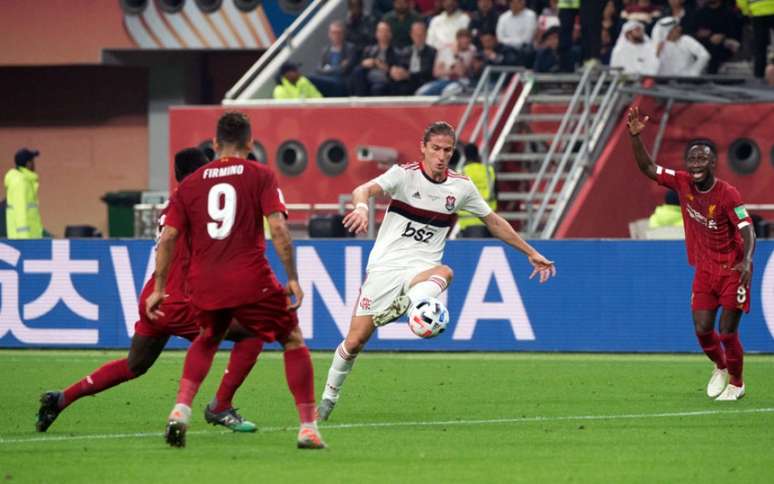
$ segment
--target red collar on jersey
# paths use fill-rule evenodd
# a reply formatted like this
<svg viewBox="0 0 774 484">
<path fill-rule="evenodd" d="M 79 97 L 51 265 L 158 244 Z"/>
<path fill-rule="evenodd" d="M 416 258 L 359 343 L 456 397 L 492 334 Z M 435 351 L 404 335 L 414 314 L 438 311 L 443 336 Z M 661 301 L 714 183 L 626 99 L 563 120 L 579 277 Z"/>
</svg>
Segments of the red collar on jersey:
<svg viewBox="0 0 774 484">
<path fill-rule="evenodd" d="M 425 178 L 432 183 L 437 184 L 441 184 L 445 182 L 448 178 L 448 174 L 449 172 L 448 167 L 445 171 L 445 176 L 443 180 L 439 181 L 433 180 L 430 176 L 429 177 L 425 171 L 424 163 L 421 161 L 419 162 L 420 170 Z"/>
</svg>

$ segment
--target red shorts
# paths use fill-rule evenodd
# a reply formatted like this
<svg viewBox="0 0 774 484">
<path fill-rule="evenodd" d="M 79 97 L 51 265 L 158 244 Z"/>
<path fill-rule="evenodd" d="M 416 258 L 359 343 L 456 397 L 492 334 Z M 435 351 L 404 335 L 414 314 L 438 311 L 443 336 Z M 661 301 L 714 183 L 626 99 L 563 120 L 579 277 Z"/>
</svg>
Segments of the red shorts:
<svg viewBox="0 0 774 484">
<path fill-rule="evenodd" d="M 140 297 L 139 310 L 139 319 L 135 324 L 135 333 L 147 337 L 159 337 L 178 336 L 193 341 L 200 332 L 197 322 L 199 318 L 199 312 L 193 305 L 186 301 L 163 302 L 159 308 L 165 315 L 156 320 L 151 320 L 147 317 L 145 303 L 151 291 L 144 290 Z"/>
<path fill-rule="evenodd" d="M 289 299 L 283 288 L 278 285 L 260 300 L 251 304 L 243 305 L 233 308 L 210 310 L 200 310 L 199 323 L 203 329 L 214 325 L 222 328 L 229 325 L 232 319 L 236 319 L 240 325 L 247 329 L 263 341 L 268 343 L 276 341 L 285 341 L 290 333 L 298 326 L 297 312 L 288 310 Z"/>
<path fill-rule="evenodd" d="M 740 274 L 735 272 L 714 275 L 706 271 L 697 270 L 693 281 L 691 303 L 692 310 L 704 310 L 713 311 L 720 307 L 730 310 L 741 310 L 747 313 L 750 308 L 750 287 L 741 285 L 739 281 Z"/>
</svg>

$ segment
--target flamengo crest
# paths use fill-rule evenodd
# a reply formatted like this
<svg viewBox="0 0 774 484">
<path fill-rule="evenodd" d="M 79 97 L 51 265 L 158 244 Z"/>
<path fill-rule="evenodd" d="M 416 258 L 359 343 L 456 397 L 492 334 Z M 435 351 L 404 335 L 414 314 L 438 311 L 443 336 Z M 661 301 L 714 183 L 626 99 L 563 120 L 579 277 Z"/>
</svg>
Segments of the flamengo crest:
<svg viewBox="0 0 774 484">
<path fill-rule="evenodd" d="M 449 211 L 453 211 L 455 207 L 456 200 L 455 196 L 450 195 L 446 197 L 446 201 L 445 208 Z"/>
</svg>

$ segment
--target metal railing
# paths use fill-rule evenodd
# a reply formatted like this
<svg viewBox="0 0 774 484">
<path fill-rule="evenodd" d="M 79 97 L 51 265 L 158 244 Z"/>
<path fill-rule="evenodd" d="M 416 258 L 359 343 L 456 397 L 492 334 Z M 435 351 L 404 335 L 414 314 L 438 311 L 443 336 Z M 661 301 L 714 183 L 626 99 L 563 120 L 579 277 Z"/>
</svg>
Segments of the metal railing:
<svg viewBox="0 0 774 484">
<path fill-rule="evenodd" d="M 462 134 L 471 118 L 474 110 L 477 105 L 483 104 L 481 111 L 476 119 L 473 129 L 467 141 L 478 145 L 482 163 L 487 167 L 495 161 L 498 153 L 502 149 L 504 136 L 509 132 L 513 125 L 514 116 L 523 108 L 525 99 L 532 84 L 530 78 L 525 85 L 521 78 L 525 75 L 523 68 L 495 66 L 486 66 L 480 77 L 457 126 L 457 132 Z M 503 127 L 498 134 L 497 129 L 510 105 L 514 105 Z M 492 194 L 495 180 L 490 177 L 490 170 L 486 168 L 487 183 Z M 465 160 L 461 159 L 456 167 L 458 171 L 462 170 Z M 513 98 L 516 94 L 519 86 L 523 87 L 514 103 Z M 495 114 L 490 116 L 490 111 L 496 106 Z M 493 147 L 493 136 L 498 136 Z"/>
<path fill-rule="evenodd" d="M 225 95 L 225 100 L 234 100 L 240 97 L 248 87 L 269 64 L 282 52 L 285 47 L 293 47 L 293 39 L 302 29 L 326 4 L 328 0 L 314 0 L 285 30 L 276 40 Z"/>
<path fill-rule="evenodd" d="M 604 69 L 594 66 L 586 66 L 558 130 L 544 159 L 525 203 L 528 213 L 527 235 L 550 239 L 556 229 L 581 177 L 590 164 L 610 118 L 620 98 L 621 71 Z M 554 155 L 561 146 L 562 150 L 559 164 L 553 165 Z M 547 214 L 549 203 L 554 200 L 553 208 Z M 548 168 L 554 166 L 553 171 L 548 175 Z M 571 129 L 569 140 L 565 141 L 567 134 Z M 559 184 L 564 176 L 564 183 Z"/>
</svg>

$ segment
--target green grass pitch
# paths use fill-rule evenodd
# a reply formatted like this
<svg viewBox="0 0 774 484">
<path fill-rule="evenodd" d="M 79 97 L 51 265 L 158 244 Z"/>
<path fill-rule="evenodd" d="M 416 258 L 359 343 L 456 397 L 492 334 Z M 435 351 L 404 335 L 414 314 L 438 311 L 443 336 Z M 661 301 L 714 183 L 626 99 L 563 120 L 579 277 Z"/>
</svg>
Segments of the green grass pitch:
<svg viewBox="0 0 774 484">
<path fill-rule="evenodd" d="M 359 358 L 331 420 L 320 427 L 330 448 L 323 451 L 302 451 L 295 449 L 296 414 L 284 380 L 281 354 L 269 352 L 263 356 L 234 401 L 243 415 L 260 425 L 257 434 L 235 434 L 204 424 L 202 408 L 214 393 L 228 355 L 221 352 L 194 405 L 194 418 L 186 449 L 169 449 L 160 435 L 173 402 L 184 353 L 167 351 L 146 376 L 93 397 L 82 399 L 64 412 L 45 435 L 33 432 L 39 392 L 63 387 L 124 352 L 0 350 L 0 483 L 130 482 L 135 483 L 340 482 L 484 482 L 612 482 L 708 482 L 771 483 L 774 473 L 774 356 L 747 356 L 745 366 L 748 395 L 740 402 L 713 402 L 703 395 L 711 364 L 701 355 L 423 354 L 365 353 Z M 331 353 L 316 352 L 314 358 L 318 394 L 326 375 Z"/>
</svg>

